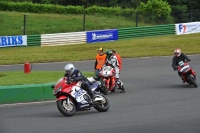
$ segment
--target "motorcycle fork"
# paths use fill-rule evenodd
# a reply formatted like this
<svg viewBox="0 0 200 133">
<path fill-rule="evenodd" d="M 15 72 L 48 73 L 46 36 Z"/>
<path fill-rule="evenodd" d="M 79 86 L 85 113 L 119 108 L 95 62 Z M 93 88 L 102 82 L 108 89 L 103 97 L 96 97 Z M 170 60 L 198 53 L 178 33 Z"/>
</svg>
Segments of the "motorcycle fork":
<svg viewBox="0 0 200 133">
<path fill-rule="evenodd" d="M 196 78 L 196 74 L 194 70 L 192 68 L 191 70 L 192 76 L 193 74 Z"/>
<path fill-rule="evenodd" d="M 111 80 L 111 89 L 113 89 L 114 88 L 116 83 L 115 82 L 115 77 L 112 77 Z"/>
<path fill-rule="evenodd" d="M 187 81 L 187 79 L 186 75 L 182 75 L 182 79 L 185 81 Z"/>
<path fill-rule="evenodd" d="M 67 103 L 69 106 L 70 101 L 68 96 L 67 99 Z"/>
<path fill-rule="evenodd" d="M 109 77 L 106 81 L 106 88 L 109 89 L 110 85 L 109 86 L 110 80 L 110 79 Z"/>
</svg>

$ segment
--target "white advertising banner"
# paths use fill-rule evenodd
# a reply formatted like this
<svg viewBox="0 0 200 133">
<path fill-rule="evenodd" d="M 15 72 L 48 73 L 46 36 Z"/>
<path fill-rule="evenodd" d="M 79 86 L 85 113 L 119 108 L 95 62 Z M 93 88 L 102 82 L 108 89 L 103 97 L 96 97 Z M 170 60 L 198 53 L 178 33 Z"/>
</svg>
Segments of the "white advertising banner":
<svg viewBox="0 0 200 133">
<path fill-rule="evenodd" d="M 48 34 L 41 34 L 41 46 L 57 46 L 66 45 L 81 44 L 85 44 L 86 42 L 86 33 L 85 31 L 83 32 L 74 32 L 64 33 Z"/>
<path fill-rule="evenodd" d="M 4 47 L 17 46 L 27 46 L 27 36 L 26 35 L 24 36 L 0 36 L 0 47 Z"/>
<path fill-rule="evenodd" d="M 195 33 L 200 33 L 200 22 L 193 22 L 189 23 L 184 23 L 176 24 L 176 35 L 188 34 Z"/>
</svg>

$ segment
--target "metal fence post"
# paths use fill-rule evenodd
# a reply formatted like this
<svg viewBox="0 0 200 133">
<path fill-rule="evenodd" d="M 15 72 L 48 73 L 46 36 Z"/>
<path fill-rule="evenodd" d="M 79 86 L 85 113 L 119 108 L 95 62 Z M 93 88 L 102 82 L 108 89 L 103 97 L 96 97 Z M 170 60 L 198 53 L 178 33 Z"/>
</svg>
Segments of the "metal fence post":
<svg viewBox="0 0 200 133">
<path fill-rule="evenodd" d="M 138 12 L 136 12 L 136 27 L 138 27 Z"/>
<path fill-rule="evenodd" d="M 86 15 L 85 6 L 84 8 L 83 21 L 83 31 L 85 31 L 85 25 Z"/>
<path fill-rule="evenodd" d="M 192 8 L 190 11 L 190 20 L 192 23 Z"/>
<path fill-rule="evenodd" d="M 24 14 L 24 25 L 23 30 L 25 36 L 26 34 L 26 14 Z"/>
</svg>

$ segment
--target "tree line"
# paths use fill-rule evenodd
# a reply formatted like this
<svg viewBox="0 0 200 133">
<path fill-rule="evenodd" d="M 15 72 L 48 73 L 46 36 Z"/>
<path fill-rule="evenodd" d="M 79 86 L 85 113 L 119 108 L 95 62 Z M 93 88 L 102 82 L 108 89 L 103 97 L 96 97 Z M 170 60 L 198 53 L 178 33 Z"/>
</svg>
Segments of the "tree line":
<svg viewBox="0 0 200 133">
<path fill-rule="evenodd" d="M 200 19 L 200 0 L 4 0 L 2 1 L 21 2 L 30 2 L 38 4 L 50 4 L 68 6 L 68 5 L 77 6 L 83 6 L 87 8 L 92 6 L 105 7 L 118 7 L 124 9 L 134 9 L 141 12 L 146 12 L 146 15 L 150 14 L 154 14 L 153 18 L 153 20 L 156 16 L 158 20 L 163 19 L 169 19 L 169 17 L 173 17 L 174 22 L 188 22 L 188 20 L 193 21 L 199 21 Z"/>
<path fill-rule="evenodd" d="M 2 0 L 5 1 L 21 2 L 25 2 L 26 1 L 41 4 L 55 4 L 67 6 L 68 5 L 78 6 L 82 6 L 83 5 L 88 7 L 89 6 L 94 6 L 92 5 L 107 7 L 113 7 L 130 8 L 137 8 L 140 4 L 141 2 L 145 3 L 148 1 L 153 1 L 151 0 Z M 161 0 L 168 2 L 172 9 L 173 10 L 191 10 L 191 9 L 195 10 L 199 9 L 200 5 L 200 0 Z"/>
</svg>

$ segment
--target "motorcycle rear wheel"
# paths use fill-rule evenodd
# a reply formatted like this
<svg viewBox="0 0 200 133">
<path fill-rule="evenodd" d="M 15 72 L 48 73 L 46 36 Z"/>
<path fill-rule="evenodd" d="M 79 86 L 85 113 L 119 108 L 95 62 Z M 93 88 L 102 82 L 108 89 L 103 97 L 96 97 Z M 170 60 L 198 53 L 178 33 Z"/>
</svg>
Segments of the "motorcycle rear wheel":
<svg viewBox="0 0 200 133">
<path fill-rule="evenodd" d="M 109 108 L 110 105 L 108 99 L 104 96 L 103 95 L 101 96 L 105 98 L 105 103 L 103 104 L 96 104 L 94 107 L 97 111 L 102 112 L 106 112 Z"/>
<path fill-rule="evenodd" d="M 197 83 L 195 81 L 189 73 L 188 77 L 188 81 L 189 79 L 190 84 L 194 85 L 194 87 L 198 87 Z"/>
<path fill-rule="evenodd" d="M 56 101 L 58 110 L 65 116 L 69 117 L 74 115 L 76 112 L 76 107 L 73 101 L 70 101 L 70 102 L 69 106 L 67 103 L 67 99 L 64 99 Z"/>
</svg>

